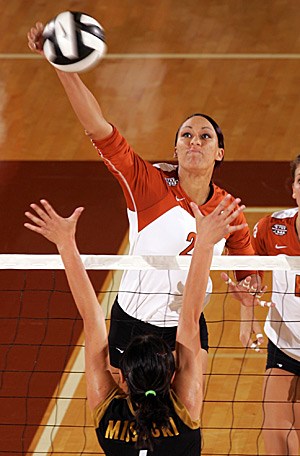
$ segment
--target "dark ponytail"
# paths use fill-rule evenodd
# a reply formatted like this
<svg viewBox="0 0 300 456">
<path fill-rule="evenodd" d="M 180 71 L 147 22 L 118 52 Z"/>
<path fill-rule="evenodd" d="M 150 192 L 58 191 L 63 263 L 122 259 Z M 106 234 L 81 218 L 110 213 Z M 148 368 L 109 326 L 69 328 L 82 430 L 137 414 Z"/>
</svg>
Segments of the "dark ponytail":
<svg viewBox="0 0 300 456">
<path fill-rule="evenodd" d="M 169 395 L 170 391 L 170 384 L 175 368 L 175 362 L 174 357 L 170 348 L 161 338 L 152 335 L 136 336 L 128 346 L 123 355 L 120 362 L 120 368 L 126 380 L 131 401 L 135 410 L 135 414 L 137 438 L 136 447 L 151 450 L 153 449 L 155 428 L 168 428 L 170 411 L 169 407 L 170 401 Z"/>
</svg>

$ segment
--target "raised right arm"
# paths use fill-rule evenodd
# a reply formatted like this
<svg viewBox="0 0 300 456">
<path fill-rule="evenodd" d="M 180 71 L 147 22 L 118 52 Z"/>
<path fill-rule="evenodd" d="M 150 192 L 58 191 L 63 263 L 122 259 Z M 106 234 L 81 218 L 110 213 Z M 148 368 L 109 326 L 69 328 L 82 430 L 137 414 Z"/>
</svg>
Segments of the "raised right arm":
<svg viewBox="0 0 300 456">
<path fill-rule="evenodd" d="M 93 95 L 81 80 L 78 74 L 74 73 L 68 73 L 57 70 L 56 71 L 68 97 L 72 107 L 81 124 L 92 140 L 100 140 L 108 136 L 112 131 L 112 127 L 104 117 L 101 109 L 97 101 Z M 41 22 L 37 22 L 35 26 L 31 28 L 27 35 L 29 48 L 33 51 L 43 55 L 43 39 L 42 35 L 44 28 L 43 24 Z"/>
</svg>

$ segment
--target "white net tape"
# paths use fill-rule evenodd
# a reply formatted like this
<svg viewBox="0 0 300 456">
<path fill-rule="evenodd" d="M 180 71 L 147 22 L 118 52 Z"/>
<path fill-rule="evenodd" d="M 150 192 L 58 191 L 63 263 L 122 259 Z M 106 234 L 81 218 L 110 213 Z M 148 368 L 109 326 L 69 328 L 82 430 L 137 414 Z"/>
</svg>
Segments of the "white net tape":
<svg viewBox="0 0 300 456">
<path fill-rule="evenodd" d="M 153 269 L 160 270 L 186 270 L 189 268 L 191 257 L 187 255 L 183 256 L 165 256 L 109 255 L 81 255 L 85 268 L 89 270 L 149 270 Z M 212 263 L 211 270 L 259 270 L 263 271 L 278 270 L 300 270 L 300 256 L 293 256 L 279 255 L 277 256 L 214 256 Z M 55 269 L 59 270 L 64 269 L 63 264 L 59 255 L 35 255 L 13 254 L 2 254 L 0 257 L 0 269 Z"/>
</svg>

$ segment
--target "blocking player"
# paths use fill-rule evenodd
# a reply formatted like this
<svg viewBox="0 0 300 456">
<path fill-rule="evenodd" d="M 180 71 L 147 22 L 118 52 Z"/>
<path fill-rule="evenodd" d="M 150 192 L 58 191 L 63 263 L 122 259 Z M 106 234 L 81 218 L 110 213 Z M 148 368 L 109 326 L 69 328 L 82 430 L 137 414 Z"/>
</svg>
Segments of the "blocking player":
<svg viewBox="0 0 300 456">
<path fill-rule="evenodd" d="M 153 335 L 144 335 L 133 338 L 123 353 L 120 363 L 120 388 L 114 379 L 110 367 L 107 332 L 103 312 L 84 267 L 75 240 L 76 224 L 84 208 L 77 208 L 69 218 L 61 218 L 46 200 L 41 200 L 40 205 L 31 203 L 31 210 L 25 213 L 29 221 L 24 225 L 29 229 L 43 236 L 56 245 L 64 264 L 69 285 L 77 307 L 83 320 L 85 340 L 85 365 L 88 403 L 93 413 L 96 432 L 100 444 L 106 455 L 115 456 L 165 456 L 199 456 L 201 448 L 200 415 L 203 400 L 202 349 L 201 351 L 199 320 L 205 298 L 207 282 L 212 258 L 214 245 L 229 234 L 245 229 L 245 224 L 232 224 L 240 215 L 245 206 L 239 206 L 240 199 L 233 199 L 228 194 L 211 213 L 204 218 L 195 202 L 190 204 L 196 221 L 196 236 L 193 255 L 185 286 L 182 308 L 179 318 L 176 340 L 176 368 L 174 356 L 169 346 L 163 339 Z"/>
</svg>

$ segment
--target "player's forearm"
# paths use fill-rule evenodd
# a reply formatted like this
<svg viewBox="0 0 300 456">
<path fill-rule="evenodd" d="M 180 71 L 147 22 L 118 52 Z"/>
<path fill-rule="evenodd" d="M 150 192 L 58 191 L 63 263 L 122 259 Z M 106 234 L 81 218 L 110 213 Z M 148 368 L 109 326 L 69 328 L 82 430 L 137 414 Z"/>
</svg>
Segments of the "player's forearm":
<svg viewBox="0 0 300 456">
<path fill-rule="evenodd" d="M 92 139 L 99 140 L 104 138 L 110 134 L 112 130 L 112 127 L 104 118 L 100 107 L 97 101 L 93 95 L 81 80 L 77 73 L 68 73 L 57 70 L 56 71 L 63 86 L 75 113 L 83 127 Z"/>
<path fill-rule="evenodd" d="M 199 238 L 196 242 L 187 279 L 184 290 L 182 311 L 180 317 L 190 321 L 191 323 L 198 322 L 202 311 L 205 298 L 213 252 L 213 247 L 205 244 Z"/>
<path fill-rule="evenodd" d="M 241 303 L 240 312 L 241 318 L 241 322 L 252 322 L 254 318 L 255 314 L 254 313 L 254 307 L 250 307 L 248 305 L 247 307 Z"/>
<path fill-rule="evenodd" d="M 87 274 L 76 246 L 75 240 L 71 239 L 58 247 L 58 249 L 65 267 L 65 270 L 70 289 L 79 312 L 83 320 L 85 325 L 92 326 L 97 323 L 103 324 L 105 326 L 104 318 L 101 307 L 96 296 L 94 289 Z"/>
</svg>

